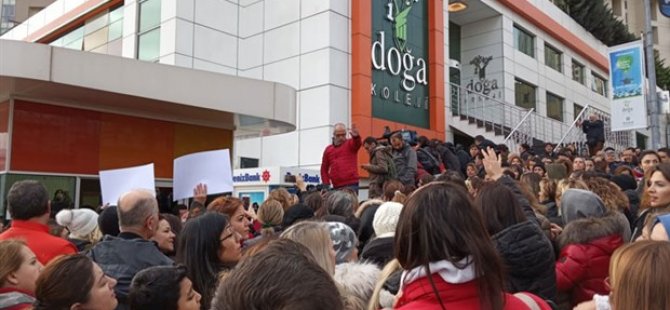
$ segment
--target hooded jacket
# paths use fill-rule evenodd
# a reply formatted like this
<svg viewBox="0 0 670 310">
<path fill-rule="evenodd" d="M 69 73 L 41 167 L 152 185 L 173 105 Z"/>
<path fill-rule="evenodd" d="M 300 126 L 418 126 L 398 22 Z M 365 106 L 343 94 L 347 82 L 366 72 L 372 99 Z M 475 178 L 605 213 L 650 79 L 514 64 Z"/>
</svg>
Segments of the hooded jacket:
<svg viewBox="0 0 670 310">
<path fill-rule="evenodd" d="M 558 292 L 569 293 L 571 296 L 572 306 L 592 299 L 594 294 L 607 295 L 609 292 L 605 285 L 604 280 L 608 276 L 610 259 L 614 251 L 625 243 L 621 235 L 622 224 L 617 215 L 610 215 L 602 218 L 586 218 L 574 220 L 567 225 L 557 239 L 560 250 L 560 254 L 555 266 Z"/>
<path fill-rule="evenodd" d="M 381 271 L 375 264 L 367 262 L 348 262 L 348 263 L 337 264 L 333 280 L 342 287 L 344 293 L 365 302 L 367 304 L 371 299 L 375 286 L 380 275 Z"/>
<path fill-rule="evenodd" d="M 321 168 L 321 176 L 323 184 L 331 184 L 335 188 L 350 185 L 358 184 L 359 180 L 357 161 L 357 157 L 358 151 L 362 144 L 360 136 L 356 136 L 346 140 L 346 141 L 340 145 L 336 146 L 332 144 L 327 146 L 323 154 Z"/>
<path fill-rule="evenodd" d="M 507 268 L 507 276 L 508 292 L 513 293 L 526 291 L 534 294 L 544 299 L 555 300 L 556 294 L 555 264 L 553 246 L 542 231 L 539 226 L 529 221 L 525 221 L 509 227 L 493 235 L 495 246 Z"/>
<path fill-rule="evenodd" d="M 478 293 L 478 281 L 474 275 L 474 268 L 471 263 L 464 269 L 458 269 L 452 263 L 444 261 L 429 264 L 432 274 L 426 275 L 423 266 L 404 272 L 401 278 L 401 292 L 395 309 L 419 309 L 423 310 L 442 309 L 481 309 Z M 512 295 L 503 292 L 505 301 L 503 310 L 510 310 L 531 309 L 522 300 Z M 527 294 L 540 309 L 551 309 L 543 300 L 531 294 Z M 435 288 L 435 291 L 431 283 L 431 278 Z"/>
<path fill-rule="evenodd" d="M 631 236 L 631 228 L 627 218 L 622 212 L 608 212 L 603 202 L 597 195 L 590 191 L 578 189 L 568 189 L 563 194 L 561 201 L 562 220 L 565 226 L 574 220 L 591 217 L 598 218 L 605 216 L 613 216 L 618 223 L 619 233 L 623 240 L 630 240 Z"/>
<path fill-rule="evenodd" d="M 366 170 L 369 172 L 370 192 L 369 196 L 373 198 L 378 198 L 383 194 L 382 190 L 384 182 L 389 179 L 389 173 L 388 169 L 389 165 L 394 165 L 391 147 L 387 146 L 379 145 L 373 151 L 370 158 L 369 168 Z"/>
<path fill-rule="evenodd" d="M 368 242 L 361 252 L 361 259 L 369 261 L 375 263 L 377 266 L 382 267 L 386 265 L 390 261 L 394 258 L 394 236 L 389 236 L 391 237 L 376 238 Z"/>
</svg>

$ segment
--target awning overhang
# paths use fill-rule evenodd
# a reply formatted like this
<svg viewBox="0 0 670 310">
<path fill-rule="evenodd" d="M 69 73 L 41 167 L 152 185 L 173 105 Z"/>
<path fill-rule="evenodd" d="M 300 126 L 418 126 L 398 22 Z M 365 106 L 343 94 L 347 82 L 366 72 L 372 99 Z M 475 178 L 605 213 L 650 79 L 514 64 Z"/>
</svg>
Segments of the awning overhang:
<svg viewBox="0 0 670 310">
<path fill-rule="evenodd" d="M 120 57 L 54 47 L 42 44 L 0 39 L 0 103 L 10 98 L 16 98 L 79 108 L 234 130 L 236 137 L 254 137 L 290 132 L 296 129 L 296 90 L 284 84 L 167 65 L 146 62 Z"/>
</svg>

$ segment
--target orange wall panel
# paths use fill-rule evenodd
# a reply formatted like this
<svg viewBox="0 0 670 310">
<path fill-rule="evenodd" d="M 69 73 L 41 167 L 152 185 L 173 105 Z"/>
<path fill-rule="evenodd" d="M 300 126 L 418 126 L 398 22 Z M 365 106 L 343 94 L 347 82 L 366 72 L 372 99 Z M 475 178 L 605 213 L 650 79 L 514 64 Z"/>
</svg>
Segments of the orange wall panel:
<svg viewBox="0 0 670 310">
<path fill-rule="evenodd" d="M 150 163 L 154 162 L 155 176 L 161 178 L 172 178 L 173 165 L 174 128 L 172 123 L 155 120 L 111 114 L 103 114 L 101 118 L 100 145 L 100 170 L 120 168 Z"/>
<path fill-rule="evenodd" d="M 174 158 L 176 158 L 188 154 L 197 152 L 221 149 L 230 148 L 232 157 L 233 132 L 229 130 L 192 125 L 182 124 L 174 124 Z"/>
<path fill-rule="evenodd" d="M 15 100 L 14 112 L 13 116 L 11 170 L 51 172 L 64 172 L 84 174 L 98 174 L 98 157 L 99 113 L 95 112 L 49 105 L 39 104 Z"/>
<path fill-rule="evenodd" d="M 0 170 L 4 170 L 7 168 L 6 165 L 9 138 L 8 134 L 9 114 L 10 104 L 9 100 L 4 102 L 0 103 Z"/>
</svg>

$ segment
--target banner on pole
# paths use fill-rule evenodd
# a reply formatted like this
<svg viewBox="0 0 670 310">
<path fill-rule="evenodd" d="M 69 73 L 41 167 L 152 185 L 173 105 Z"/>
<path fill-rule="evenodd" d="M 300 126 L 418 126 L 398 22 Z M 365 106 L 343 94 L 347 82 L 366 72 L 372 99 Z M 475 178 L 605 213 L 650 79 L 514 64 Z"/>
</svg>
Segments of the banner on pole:
<svg viewBox="0 0 670 310">
<path fill-rule="evenodd" d="M 659 0 L 659 9 L 662 15 L 666 16 L 666 17 L 670 18 L 670 0 Z"/>
<path fill-rule="evenodd" d="M 611 100 L 611 131 L 621 131 L 647 128 L 647 108 L 645 98 L 645 81 L 643 49 L 642 40 L 616 46 L 609 49 L 609 57 Z"/>
</svg>

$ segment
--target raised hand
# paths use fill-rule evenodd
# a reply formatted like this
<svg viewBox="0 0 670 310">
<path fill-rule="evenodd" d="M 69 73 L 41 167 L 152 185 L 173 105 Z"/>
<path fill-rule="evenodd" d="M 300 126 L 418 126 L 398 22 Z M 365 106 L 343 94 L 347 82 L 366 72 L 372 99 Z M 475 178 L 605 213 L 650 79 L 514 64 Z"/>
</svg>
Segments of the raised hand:
<svg viewBox="0 0 670 310">
<path fill-rule="evenodd" d="M 199 203 L 203 205 L 205 204 L 207 197 L 207 185 L 205 184 L 199 183 L 194 189 L 193 191 L 194 195 L 194 200 Z"/>
<path fill-rule="evenodd" d="M 351 127 L 349 132 L 352 137 L 355 137 L 359 136 L 359 131 L 356 126 L 356 125 L 352 123 Z"/>
<path fill-rule="evenodd" d="M 502 158 L 496 154 L 494 149 L 488 146 L 487 150 L 482 150 L 483 158 L 484 156 L 483 163 L 487 176 L 494 181 L 498 179 L 503 176 L 502 162 Z"/>
</svg>

